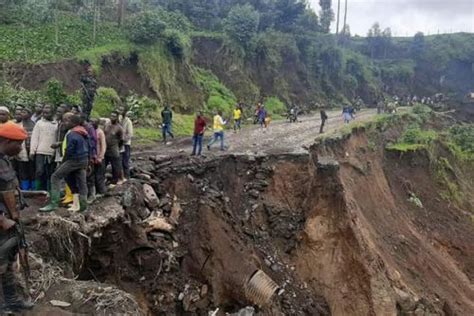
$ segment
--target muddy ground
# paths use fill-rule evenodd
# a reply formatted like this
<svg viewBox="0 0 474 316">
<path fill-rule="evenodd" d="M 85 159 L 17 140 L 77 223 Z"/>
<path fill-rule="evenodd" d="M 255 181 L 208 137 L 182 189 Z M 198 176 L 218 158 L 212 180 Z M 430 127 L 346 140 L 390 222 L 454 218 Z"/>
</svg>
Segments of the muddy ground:
<svg viewBox="0 0 474 316">
<path fill-rule="evenodd" d="M 385 150 L 385 144 L 398 138 L 403 128 L 403 120 L 376 133 L 360 128 L 341 138 L 326 137 L 304 150 L 299 149 L 319 135 L 308 130 L 317 124 L 317 119 L 307 118 L 301 123 L 276 123 L 265 133 L 257 129 L 250 129 L 229 137 L 231 146 L 227 152 L 212 151 L 204 157 L 190 157 L 185 140 L 134 156 L 133 180 L 113 190 L 92 206 L 86 215 L 70 214 L 64 210 L 48 215 L 38 215 L 36 210 L 41 201 L 31 201 L 32 205 L 24 214 L 32 255 L 33 282 L 30 294 L 39 303 L 31 315 L 68 315 L 72 314 L 101 315 L 227 315 L 474 315 L 474 247 L 473 196 L 466 193 L 463 203 L 451 203 L 440 194 L 444 189 L 432 172 L 430 156 L 423 151 L 402 155 Z M 440 152 L 453 163 L 452 179 L 466 192 L 474 185 L 472 167 L 459 165 L 440 148 Z M 249 291 L 250 278 L 258 271 L 263 271 L 276 287 L 271 291 Z M 334 135 L 339 113 L 331 113 L 330 135 Z M 283 136 L 288 130 L 292 131 L 293 141 L 286 142 Z M 408 198 L 414 195 L 421 201 L 421 207 Z M 264 150 L 277 143 L 278 151 Z M 257 139 L 257 146 L 247 139 Z"/>
</svg>

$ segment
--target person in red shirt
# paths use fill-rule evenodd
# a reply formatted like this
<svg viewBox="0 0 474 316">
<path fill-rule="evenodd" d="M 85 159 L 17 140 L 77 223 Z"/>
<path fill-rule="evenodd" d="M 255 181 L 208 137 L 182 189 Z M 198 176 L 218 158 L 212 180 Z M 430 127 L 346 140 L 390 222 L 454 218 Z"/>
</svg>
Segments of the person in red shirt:
<svg viewBox="0 0 474 316">
<path fill-rule="evenodd" d="M 196 149 L 197 151 L 197 156 L 201 155 L 202 149 L 202 144 L 205 130 L 206 126 L 206 122 L 202 116 L 202 113 L 198 110 L 194 124 L 193 145 L 193 149 L 192 156 L 196 155 Z"/>
</svg>

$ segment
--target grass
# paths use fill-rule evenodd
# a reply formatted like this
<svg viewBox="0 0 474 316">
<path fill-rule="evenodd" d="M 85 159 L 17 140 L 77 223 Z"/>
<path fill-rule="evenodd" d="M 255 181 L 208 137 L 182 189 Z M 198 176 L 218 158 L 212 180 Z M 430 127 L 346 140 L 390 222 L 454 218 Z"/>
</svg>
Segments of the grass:
<svg viewBox="0 0 474 316">
<path fill-rule="evenodd" d="M 80 52 L 96 47 L 107 47 L 110 45 L 114 46 L 118 43 L 123 43 L 125 37 L 121 30 L 112 23 L 101 23 L 98 28 L 95 43 L 92 38 L 93 32 L 93 28 L 92 24 L 73 16 L 62 16 L 59 21 L 57 31 L 58 41 L 56 44 L 56 29 L 54 24 L 40 24 L 33 26 L 24 26 L 16 24 L 8 25 L 0 25 L 0 32 L 1 36 L 0 47 L 0 61 L 35 63 L 50 62 L 73 57 Z"/>
<path fill-rule="evenodd" d="M 100 72 L 103 56 L 113 55 L 120 56 L 120 58 L 128 58 L 135 49 L 133 45 L 127 41 L 123 40 L 117 42 L 95 47 L 85 49 L 78 52 L 74 57 L 80 61 L 87 61 L 91 63 L 96 73 Z"/>
</svg>

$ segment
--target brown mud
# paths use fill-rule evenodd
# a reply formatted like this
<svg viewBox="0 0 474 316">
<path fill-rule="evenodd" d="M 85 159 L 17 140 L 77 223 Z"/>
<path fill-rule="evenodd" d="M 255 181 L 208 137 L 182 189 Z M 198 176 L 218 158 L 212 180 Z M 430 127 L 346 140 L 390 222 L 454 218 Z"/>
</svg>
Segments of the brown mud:
<svg viewBox="0 0 474 316">
<path fill-rule="evenodd" d="M 449 201 L 442 193 L 446 189 L 433 172 L 433 156 L 422 150 L 403 155 L 384 149 L 386 142 L 398 138 L 403 128 L 393 127 L 375 134 L 362 127 L 341 138 L 322 140 L 303 153 L 245 154 L 230 153 L 204 158 L 159 156 L 135 160 L 133 179 L 93 205 L 85 216 L 61 211 L 56 214 L 37 216 L 34 206 L 25 213 L 35 270 L 32 294 L 39 304 L 32 314 L 49 313 L 52 299 L 67 302 L 71 306 L 54 309 L 56 313 L 154 315 L 223 315 L 242 312 L 245 307 L 249 315 L 474 315 L 474 247 L 473 196 L 469 191 L 474 186 L 472 168 L 458 163 L 441 146 L 435 153 L 451 162 L 450 180 L 464 193 L 458 201 Z M 244 290 L 246 282 L 258 270 L 264 271 L 279 287 L 268 305 L 257 306 Z M 151 185 L 159 199 L 145 192 L 143 184 Z M 415 195 L 421 206 L 410 200 Z"/>
</svg>

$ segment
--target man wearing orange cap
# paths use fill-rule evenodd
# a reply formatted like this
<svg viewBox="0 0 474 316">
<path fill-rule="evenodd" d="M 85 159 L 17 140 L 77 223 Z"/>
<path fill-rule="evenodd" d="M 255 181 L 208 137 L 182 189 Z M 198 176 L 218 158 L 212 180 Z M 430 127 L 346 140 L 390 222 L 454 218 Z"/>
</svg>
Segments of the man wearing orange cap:
<svg viewBox="0 0 474 316">
<path fill-rule="evenodd" d="M 18 312 L 25 309 L 31 309 L 34 304 L 22 300 L 17 296 L 16 284 L 13 270 L 13 266 L 17 253 L 20 253 L 20 259 L 27 257 L 26 246 L 21 240 L 18 230 L 19 213 L 17 209 L 17 202 L 15 193 L 18 187 L 18 182 L 14 171 L 8 158 L 18 155 L 22 149 L 22 144 L 28 137 L 27 132 L 20 126 L 12 122 L 7 122 L 0 125 L 0 278 L 3 290 L 4 304 L 1 309 L 1 313 L 11 313 Z"/>
</svg>

